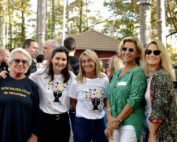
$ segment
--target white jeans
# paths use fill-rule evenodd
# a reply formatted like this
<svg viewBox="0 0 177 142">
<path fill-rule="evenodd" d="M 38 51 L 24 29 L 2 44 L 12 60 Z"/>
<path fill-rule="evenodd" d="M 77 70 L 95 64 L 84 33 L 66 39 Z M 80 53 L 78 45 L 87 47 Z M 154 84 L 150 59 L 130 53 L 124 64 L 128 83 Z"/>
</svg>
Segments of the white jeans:
<svg viewBox="0 0 177 142">
<path fill-rule="evenodd" d="M 110 142 L 137 142 L 137 139 L 135 130 L 133 126 L 131 125 L 127 125 L 125 126 L 124 126 L 118 129 L 115 129 L 113 135 L 113 141 Z"/>
</svg>

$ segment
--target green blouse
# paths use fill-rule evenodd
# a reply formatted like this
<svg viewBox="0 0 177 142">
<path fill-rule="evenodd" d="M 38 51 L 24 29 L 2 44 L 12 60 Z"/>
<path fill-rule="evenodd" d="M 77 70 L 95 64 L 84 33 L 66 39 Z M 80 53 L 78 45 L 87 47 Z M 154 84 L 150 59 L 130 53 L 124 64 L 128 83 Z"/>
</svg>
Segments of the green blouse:
<svg viewBox="0 0 177 142">
<path fill-rule="evenodd" d="M 121 70 L 122 69 L 117 70 L 114 74 L 109 86 L 108 91 L 110 107 L 111 107 L 111 112 L 113 116 L 118 116 L 126 105 L 127 104 L 128 104 L 134 108 L 133 112 L 126 118 L 123 120 L 120 126 L 130 125 L 134 126 L 136 133 L 138 141 L 139 141 L 142 130 L 142 126 L 144 121 L 144 106 L 143 102 L 144 96 L 146 89 L 147 84 L 146 77 L 143 70 L 139 67 L 135 67 L 129 71 L 119 78 L 118 75 L 120 74 Z"/>
</svg>

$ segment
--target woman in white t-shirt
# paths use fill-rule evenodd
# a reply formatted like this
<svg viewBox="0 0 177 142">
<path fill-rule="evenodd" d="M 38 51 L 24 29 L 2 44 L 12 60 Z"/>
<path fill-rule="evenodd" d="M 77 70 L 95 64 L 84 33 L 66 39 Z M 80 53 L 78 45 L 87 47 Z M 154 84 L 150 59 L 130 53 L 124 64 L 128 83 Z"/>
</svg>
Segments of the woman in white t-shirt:
<svg viewBox="0 0 177 142">
<path fill-rule="evenodd" d="M 59 47 L 59 48 L 54 49 L 51 55 L 51 57 L 48 61 L 48 65 L 46 69 L 41 71 L 41 70 L 36 72 L 30 76 L 31 79 L 38 84 L 39 88 L 40 100 L 40 131 L 39 138 L 38 142 L 56 142 L 60 141 L 63 142 L 67 142 L 69 141 L 70 133 L 70 128 L 68 112 L 70 105 L 68 91 L 71 84 L 75 77 L 75 76 L 70 70 L 69 72 L 68 61 L 68 53 L 67 49 L 63 47 Z"/>
<path fill-rule="evenodd" d="M 71 98 L 71 104 L 76 110 L 76 116 L 74 124 L 75 125 L 74 130 L 74 141 L 77 142 L 109 142 L 104 134 L 105 125 L 104 122 L 105 111 L 104 110 L 104 101 L 107 97 L 106 95 L 108 83 L 109 83 L 107 76 L 103 73 L 101 72 L 101 68 L 99 59 L 95 52 L 91 50 L 86 50 L 81 54 L 80 59 L 80 70 L 78 75 L 74 83 L 73 82 L 70 88 L 69 94 Z"/>
</svg>

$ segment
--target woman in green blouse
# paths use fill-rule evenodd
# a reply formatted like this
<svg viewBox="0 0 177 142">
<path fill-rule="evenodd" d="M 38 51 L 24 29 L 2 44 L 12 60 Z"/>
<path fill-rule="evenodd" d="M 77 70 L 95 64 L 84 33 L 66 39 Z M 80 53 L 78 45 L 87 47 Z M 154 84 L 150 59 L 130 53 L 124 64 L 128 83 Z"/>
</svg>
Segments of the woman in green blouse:
<svg viewBox="0 0 177 142">
<path fill-rule="evenodd" d="M 170 58 L 166 49 L 163 44 L 159 41 L 157 40 L 152 40 L 147 46 L 145 52 L 145 59 L 144 68 L 145 72 L 149 78 L 147 90 L 145 94 L 145 98 L 147 103 L 145 111 L 146 113 L 147 118 L 146 120 L 148 125 L 149 131 L 149 135 L 148 142 L 177 142 L 177 108 L 175 96 L 173 86 L 173 80 L 175 80 L 175 76 L 170 59 Z"/>
<path fill-rule="evenodd" d="M 108 138 L 112 137 L 114 142 L 136 142 L 140 140 L 141 130 L 142 132 L 142 127 L 144 119 L 144 110 L 143 101 L 144 95 L 146 88 L 146 77 L 143 70 L 137 65 L 139 65 L 142 58 L 142 47 L 137 39 L 133 37 L 127 37 L 120 42 L 119 48 L 124 65 L 124 67 L 120 69 L 117 70 L 114 74 L 109 86 L 108 93 L 108 106 L 110 107 L 107 111 L 108 125 L 105 131 L 105 135 L 106 134 Z"/>
</svg>

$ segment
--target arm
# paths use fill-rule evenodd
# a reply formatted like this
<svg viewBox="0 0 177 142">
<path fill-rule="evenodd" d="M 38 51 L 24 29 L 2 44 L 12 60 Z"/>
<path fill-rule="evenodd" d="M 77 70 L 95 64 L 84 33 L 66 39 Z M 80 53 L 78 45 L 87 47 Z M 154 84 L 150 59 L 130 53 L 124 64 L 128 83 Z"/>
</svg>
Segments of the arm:
<svg viewBox="0 0 177 142">
<path fill-rule="evenodd" d="M 77 99 L 71 98 L 70 99 L 70 103 L 72 107 L 72 109 L 73 107 L 75 111 L 76 109 Z"/>
<path fill-rule="evenodd" d="M 171 93 L 170 89 L 171 90 L 173 89 L 172 85 L 172 81 L 170 77 L 162 72 L 159 71 L 153 75 L 151 82 L 151 87 L 152 107 L 152 111 L 150 115 L 149 120 L 151 122 L 150 129 L 149 142 L 150 142 L 155 139 L 158 131 L 158 129 L 162 123 L 163 123 L 167 116 L 165 115 L 167 115 L 166 111 L 167 113 L 170 104 L 169 103 L 168 104 Z"/>
<path fill-rule="evenodd" d="M 160 123 L 151 123 L 150 131 L 149 135 L 148 142 L 154 142 L 156 138 L 156 134 L 160 125 Z"/>
</svg>

